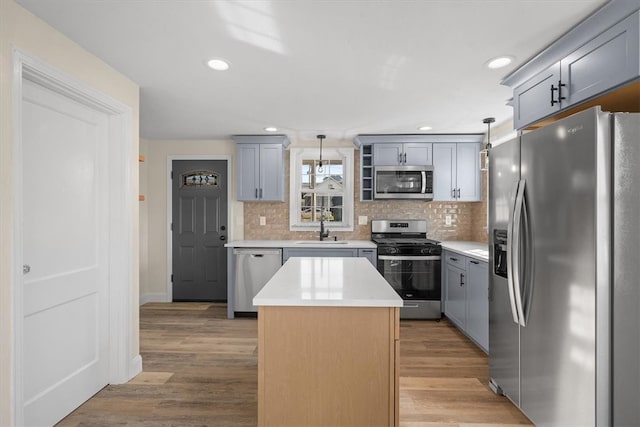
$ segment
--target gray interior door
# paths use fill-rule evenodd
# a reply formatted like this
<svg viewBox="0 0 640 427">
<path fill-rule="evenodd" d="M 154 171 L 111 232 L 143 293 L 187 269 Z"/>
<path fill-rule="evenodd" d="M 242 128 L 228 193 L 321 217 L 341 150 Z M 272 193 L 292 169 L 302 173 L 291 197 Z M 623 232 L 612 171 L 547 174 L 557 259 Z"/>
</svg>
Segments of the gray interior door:
<svg viewBox="0 0 640 427">
<path fill-rule="evenodd" d="M 172 207 L 173 301 L 227 301 L 227 290 L 226 251 L 224 247 L 228 233 L 227 202 L 227 162 L 223 160 L 173 160 L 172 165 Z"/>
</svg>

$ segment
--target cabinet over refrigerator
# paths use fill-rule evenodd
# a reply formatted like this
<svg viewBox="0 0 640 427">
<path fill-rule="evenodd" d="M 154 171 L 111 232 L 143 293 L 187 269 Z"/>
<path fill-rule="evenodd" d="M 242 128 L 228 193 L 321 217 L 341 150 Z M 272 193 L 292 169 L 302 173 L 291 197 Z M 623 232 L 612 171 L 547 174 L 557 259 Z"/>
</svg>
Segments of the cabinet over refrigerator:
<svg viewBox="0 0 640 427">
<path fill-rule="evenodd" d="M 490 319 L 490 375 L 492 388 L 506 395 L 538 426 L 640 426 L 640 313 L 640 219 L 640 114 L 606 113 L 594 107 L 492 148 L 489 155 Z"/>
</svg>

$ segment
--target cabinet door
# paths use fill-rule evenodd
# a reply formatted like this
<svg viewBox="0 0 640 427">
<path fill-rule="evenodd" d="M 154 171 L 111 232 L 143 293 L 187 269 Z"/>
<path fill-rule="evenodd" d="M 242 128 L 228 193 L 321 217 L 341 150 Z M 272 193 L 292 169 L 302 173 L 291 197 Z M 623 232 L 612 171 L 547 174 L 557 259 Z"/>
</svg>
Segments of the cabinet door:
<svg viewBox="0 0 640 427">
<path fill-rule="evenodd" d="M 265 201 L 284 201 L 284 170 L 283 147 L 279 144 L 260 144 L 260 176 L 259 199 Z"/>
<path fill-rule="evenodd" d="M 488 292 L 488 263 L 468 258 L 467 267 L 468 278 L 467 293 L 467 333 L 486 351 L 488 351 L 489 345 L 489 315 Z"/>
<path fill-rule="evenodd" d="M 446 266 L 446 294 L 445 315 L 459 327 L 463 330 L 465 330 L 466 324 L 466 271 L 452 265 L 448 264 Z"/>
<path fill-rule="evenodd" d="M 434 170 L 433 174 L 434 178 L 433 186 L 434 196 L 434 201 L 448 201 L 455 200 L 453 192 L 455 187 L 456 165 L 456 144 L 442 143 L 433 144 L 433 162 Z"/>
<path fill-rule="evenodd" d="M 373 266 L 377 268 L 377 250 L 375 249 L 366 249 L 362 248 L 364 249 L 358 249 L 358 257 L 362 257 L 366 258 L 370 261 Z"/>
<path fill-rule="evenodd" d="M 254 201 L 258 199 L 259 179 L 259 169 L 260 149 L 259 144 L 237 144 L 236 155 L 237 153 L 237 199 L 240 201 Z"/>
<path fill-rule="evenodd" d="M 560 110 L 560 103 L 556 102 L 552 106 L 552 85 L 557 88 L 560 80 L 560 64 L 559 62 L 536 75 L 529 80 L 514 89 L 514 128 L 521 129 L 528 125 Z M 553 93 L 553 101 L 559 101 L 557 91 Z"/>
<path fill-rule="evenodd" d="M 404 153 L 402 158 L 405 160 L 404 164 L 409 165 L 433 165 L 432 154 L 432 144 L 426 143 L 405 143 L 403 146 Z"/>
<path fill-rule="evenodd" d="M 561 61 L 561 74 L 562 82 L 566 85 L 563 89 L 563 95 L 567 98 L 563 103 L 563 108 L 582 101 L 611 89 L 638 76 L 640 71 L 639 57 L 640 53 L 639 44 L 639 21 L 640 11 L 632 15 L 612 27 L 575 51 Z"/>
<path fill-rule="evenodd" d="M 375 166 L 390 165 L 397 165 L 401 164 L 403 152 L 403 144 L 399 143 L 380 143 L 373 145 L 373 162 Z"/>
<path fill-rule="evenodd" d="M 479 144 L 465 143 L 458 143 L 456 150 L 456 199 L 459 201 L 481 201 L 481 177 L 479 165 L 479 156 L 480 148 Z"/>
</svg>

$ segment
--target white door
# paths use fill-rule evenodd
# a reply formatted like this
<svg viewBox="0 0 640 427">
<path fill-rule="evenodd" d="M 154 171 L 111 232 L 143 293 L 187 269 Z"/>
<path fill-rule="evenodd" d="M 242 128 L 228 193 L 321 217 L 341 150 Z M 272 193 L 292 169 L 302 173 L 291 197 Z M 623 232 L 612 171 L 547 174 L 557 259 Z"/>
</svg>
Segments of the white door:
<svg viewBox="0 0 640 427">
<path fill-rule="evenodd" d="M 53 425 L 107 384 L 109 372 L 108 349 L 108 209 L 107 152 L 108 118 L 106 114 L 24 79 L 22 107 L 23 178 L 22 183 L 23 214 L 22 223 L 24 273 L 23 278 L 23 312 L 22 357 L 24 426 Z"/>
</svg>

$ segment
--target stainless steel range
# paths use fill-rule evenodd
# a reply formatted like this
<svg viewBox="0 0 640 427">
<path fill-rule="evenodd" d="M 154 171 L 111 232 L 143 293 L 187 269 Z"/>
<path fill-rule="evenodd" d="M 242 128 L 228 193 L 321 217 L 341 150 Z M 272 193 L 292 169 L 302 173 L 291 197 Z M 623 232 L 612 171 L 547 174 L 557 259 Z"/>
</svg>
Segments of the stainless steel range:
<svg viewBox="0 0 640 427">
<path fill-rule="evenodd" d="M 377 245 L 377 269 L 404 300 L 404 305 L 400 312 L 400 317 L 406 319 L 441 319 L 441 247 L 439 242 L 427 238 L 427 222 L 423 220 L 372 220 L 372 239 Z"/>
</svg>

